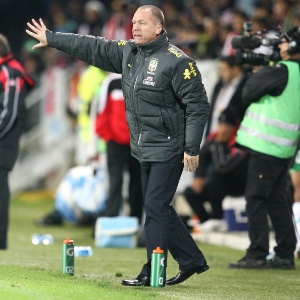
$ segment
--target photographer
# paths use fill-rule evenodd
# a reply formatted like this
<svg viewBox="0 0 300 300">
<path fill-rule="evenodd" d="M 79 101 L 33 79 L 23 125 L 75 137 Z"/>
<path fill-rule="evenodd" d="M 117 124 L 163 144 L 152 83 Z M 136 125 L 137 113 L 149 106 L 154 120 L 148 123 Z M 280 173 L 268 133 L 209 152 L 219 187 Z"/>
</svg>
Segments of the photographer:
<svg viewBox="0 0 300 300">
<path fill-rule="evenodd" d="M 247 177 L 247 183 L 245 195 L 247 203 L 246 208 L 249 224 L 249 231 L 250 245 L 244 257 L 235 263 L 228 264 L 230 268 L 251 269 L 295 269 L 294 258 L 294 253 L 296 246 L 296 239 L 292 216 L 292 202 L 288 187 L 288 170 L 290 159 L 294 156 L 297 146 L 297 141 L 299 137 L 300 121 L 300 74 L 299 70 L 300 56 L 298 27 L 288 31 L 278 46 L 282 60 L 271 67 L 264 67 L 252 75 L 247 82 L 243 91 L 243 101 L 248 107 L 242 122 L 237 133 L 237 145 L 248 150 L 250 154 Z M 275 237 L 277 245 L 274 249 L 275 254 L 273 258 L 268 260 L 266 258 L 269 253 L 269 237 L 268 214 L 269 214 L 275 233 Z"/>
</svg>

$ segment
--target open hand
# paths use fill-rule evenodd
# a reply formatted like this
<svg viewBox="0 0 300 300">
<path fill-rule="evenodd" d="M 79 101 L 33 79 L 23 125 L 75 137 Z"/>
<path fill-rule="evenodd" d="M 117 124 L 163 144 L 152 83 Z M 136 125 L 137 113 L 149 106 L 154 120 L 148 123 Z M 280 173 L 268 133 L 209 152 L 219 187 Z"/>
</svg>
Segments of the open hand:
<svg viewBox="0 0 300 300">
<path fill-rule="evenodd" d="M 28 34 L 39 41 L 39 43 L 33 46 L 32 49 L 34 49 L 47 46 L 48 45 L 46 35 L 46 31 L 47 29 L 43 22 L 41 18 L 39 19 L 39 23 L 33 19 L 32 20 L 32 24 L 28 22 L 27 21 L 27 25 L 31 30 L 26 29 L 26 33 Z"/>
</svg>

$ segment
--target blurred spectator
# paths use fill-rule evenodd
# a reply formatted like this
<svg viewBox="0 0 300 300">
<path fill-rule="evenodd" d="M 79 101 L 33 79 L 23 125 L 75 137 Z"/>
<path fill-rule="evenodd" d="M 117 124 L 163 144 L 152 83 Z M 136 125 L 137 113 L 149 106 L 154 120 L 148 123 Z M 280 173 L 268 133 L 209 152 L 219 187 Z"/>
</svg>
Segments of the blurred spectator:
<svg viewBox="0 0 300 300">
<path fill-rule="evenodd" d="M 77 30 L 79 25 L 83 20 L 83 2 L 85 1 L 81 0 L 69 0 L 66 6 L 66 12 L 68 16 L 68 18 L 74 21 L 77 27 L 76 32 Z"/>
<path fill-rule="evenodd" d="M 196 49 L 194 54 L 193 55 L 194 58 L 203 59 L 215 59 L 219 57 L 220 57 L 221 50 L 223 45 L 223 43 L 222 39 L 220 35 L 220 29 L 219 24 L 217 20 L 212 18 L 206 17 L 203 21 L 203 31 L 199 33 L 199 37 L 197 43 Z"/>
<path fill-rule="evenodd" d="M 95 126 L 97 111 L 97 106 L 94 98 L 97 91 L 107 76 L 107 72 L 93 66 L 89 66 L 82 74 L 77 87 L 78 91 L 79 101 L 79 107 L 77 117 L 77 146 L 75 154 L 75 159 L 76 165 L 85 165 L 89 164 L 92 160 L 96 158 L 98 154 L 97 151 L 97 139 L 95 131 Z"/>
<path fill-rule="evenodd" d="M 293 20 L 292 27 L 300 27 L 300 9 L 298 9 L 298 10 L 295 14 Z"/>
<path fill-rule="evenodd" d="M 294 16 L 294 14 L 296 10 L 293 6 L 294 1 L 292 0 L 275 0 L 273 1 L 272 2 L 272 16 L 274 24 L 274 25 L 279 26 L 281 27 L 282 31 L 286 31 L 292 28 L 292 24 Z"/>
<path fill-rule="evenodd" d="M 241 67 L 236 65 L 234 57 L 222 57 L 219 64 L 220 76 L 220 80 L 216 85 L 211 102 L 211 112 L 208 124 L 208 135 L 206 141 L 200 151 L 199 166 L 195 173 L 195 177 L 190 186 L 184 191 L 184 195 L 190 205 L 199 218 L 201 223 L 200 228 L 205 231 L 218 230 L 223 230 L 227 227 L 223 217 L 222 201 L 226 195 L 237 196 L 243 196 L 246 182 L 247 161 L 246 152 L 233 147 L 235 134 L 237 127 L 243 116 L 245 108 L 241 100 L 241 92 L 247 78 Z M 207 212 L 204 205 L 205 202 L 209 202 L 211 206 L 211 213 Z"/>
<path fill-rule="evenodd" d="M 54 11 L 52 15 L 52 27 L 54 31 L 59 32 L 66 32 L 75 33 L 76 31 L 77 25 L 75 21 L 67 18 L 69 17 L 67 15 L 64 11 L 62 7 L 58 8 L 60 9 Z"/>
<path fill-rule="evenodd" d="M 109 192 L 105 211 L 102 215 L 111 217 L 119 215 L 123 206 L 123 180 L 126 170 L 129 175 L 128 196 L 128 200 L 130 207 L 130 216 L 138 217 L 141 222 L 143 207 L 143 197 L 141 183 L 140 163 L 136 158 L 132 157 L 130 145 L 129 129 L 126 120 L 124 99 L 122 90 L 121 75 L 115 74 L 110 74 L 103 82 L 99 93 L 98 102 L 98 113 L 96 121 L 96 131 L 99 137 L 106 141 L 107 153 L 107 165 L 109 177 Z"/>
<path fill-rule="evenodd" d="M 252 16 L 253 14 L 255 3 L 258 1 L 256 0 L 235 0 L 235 8 L 241 10 L 243 10 L 248 16 Z"/>
<path fill-rule="evenodd" d="M 259 2 L 254 5 L 252 17 L 253 18 L 257 17 L 258 18 L 262 18 L 269 19 L 270 22 L 271 16 L 271 2 L 270 5 L 266 5 L 260 2 Z"/>
<path fill-rule="evenodd" d="M 231 30 L 228 34 L 224 42 L 223 47 L 221 53 L 222 56 L 230 56 L 235 55 L 235 51 L 232 47 L 231 45 L 231 41 L 234 36 L 240 35 L 244 33 L 244 29 L 243 27 L 244 23 L 248 20 L 248 16 L 242 11 L 238 10 L 234 10 L 232 15 Z"/>
<path fill-rule="evenodd" d="M 188 55 L 195 58 L 196 54 L 196 50 L 198 41 L 199 33 L 198 29 L 192 24 L 185 26 L 178 30 L 177 37 L 175 43 L 176 45 Z"/>
<path fill-rule="evenodd" d="M 39 78 L 44 68 L 44 65 L 41 57 L 42 53 L 42 51 L 34 51 L 33 52 L 32 47 L 35 43 L 35 41 L 31 39 L 27 39 L 23 44 L 20 53 L 20 60 L 24 68 L 25 72 L 29 74 L 31 78 L 33 78 L 37 83 L 39 80 Z"/>
<path fill-rule="evenodd" d="M 241 100 L 241 90 L 244 85 L 247 75 L 244 71 L 242 67 L 236 64 L 234 55 L 227 57 L 221 57 L 219 64 L 219 74 L 220 78 L 216 85 L 212 96 L 211 103 L 211 114 L 207 126 L 207 135 L 215 133 L 217 129 L 220 118 L 223 122 L 226 115 L 228 122 L 230 119 L 230 123 L 235 126 L 240 122 L 244 115 L 245 107 Z M 225 116 L 223 112 L 227 112 Z"/>
<path fill-rule="evenodd" d="M 162 1 L 162 8 L 161 6 L 162 11 L 164 11 L 165 18 L 166 30 L 168 33 L 169 38 L 171 42 L 175 42 L 174 41 L 177 37 L 177 33 L 180 28 L 181 28 L 181 24 L 178 22 L 179 16 L 179 12 L 175 4 L 169 1 Z"/>
<path fill-rule="evenodd" d="M 87 2 L 86 2 L 83 9 L 84 11 L 84 20 L 79 25 L 77 32 L 79 34 L 86 35 L 101 36 L 102 34 L 102 30 L 107 18 L 107 12 L 105 6 L 101 3 L 103 2 L 95 0 L 91 0 Z"/>
<path fill-rule="evenodd" d="M 127 40 L 132 38 L 132 33 L 131 31 L 132 27 L 131 20 L 132 16 L 129 14 L 128 5 L 124 4 L 122 0 L 115 0 L 113 1 L 112 2 L 112 10 L 113 10 L 112 14 L 105 24 L 104 25 L 102 32 L 102 36 L 108 38 L 106 39 L 119 40 Z"/>
<path fill-rule="evenodd" d="M 22 65 L 13 57 L 8 40 L 4 35 L 0 34 L 0 249 L 7 249 L 7 238 L 9 219 L 9 207 L 10 193 L 8 179 L 9 172 L 11 171 L 18 157 L 19 145 L 19 140 L 24 128 L 24 122 L 26 110 L 25 99 L 28 91 L 34 86 L 34 82 L 25 71 Z"/>
<path fill-rule="evenodd" d="M 256 33 L 260 31 L 260 32 L 264 32 L 272 29 L 269 18 L 265 17 L 257 16 L 255 16 L 251 19 L 253 28 L 252 33 Z"/>
</svg>

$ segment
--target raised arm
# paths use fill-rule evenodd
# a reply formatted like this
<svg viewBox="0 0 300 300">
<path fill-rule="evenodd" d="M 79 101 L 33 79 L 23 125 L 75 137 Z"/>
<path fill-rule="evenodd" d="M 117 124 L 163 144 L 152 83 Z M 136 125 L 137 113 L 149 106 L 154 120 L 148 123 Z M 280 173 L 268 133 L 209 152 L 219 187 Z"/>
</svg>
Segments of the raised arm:
<svg viewBox="0 0 300 300">
<path fill-rule="evenodd" d="M 41 47 L 45 47 L 48 45 L 46 35 L 46 31 L 47 29 L 43 22 L 41 18 L 39 19 L 39 23 L 33 19 L 32 20 L 32 24 L 28 22 L 27 21 L 27 25 L 31 30 L 26 29 L 26 33 L 28 34 L 39 41 L 39 43 L 33 46 L 32 49 L 40 48 Z"/>
</svg>

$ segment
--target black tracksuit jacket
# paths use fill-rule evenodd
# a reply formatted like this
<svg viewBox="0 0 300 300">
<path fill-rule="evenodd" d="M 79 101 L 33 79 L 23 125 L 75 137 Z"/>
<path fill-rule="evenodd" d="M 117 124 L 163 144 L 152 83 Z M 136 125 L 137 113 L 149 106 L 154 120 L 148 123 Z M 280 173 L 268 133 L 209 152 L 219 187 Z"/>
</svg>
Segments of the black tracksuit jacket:
<svg viewBox="0 0 300 300">
<path fill-rule="evenodd" d="M 25 98 L 28 92 L 34 85 L 34 81 L 27 75 L 19 62 L 10 54 L 0 59 L 0 168 L 3 168 L 7 170 L 11 170 L 18 156 L 19 140 L 24 128 L 24 122 L 26 110 L 25 103 Z"/>
<path fill-rule="evenodd" d="M 132 40 L 126 41 L 116 41 L 108 40 L 102 37 L 85 36 L 73 34 L 46 32 L 48 46 L 61 50 L 83 61 L 107 71 L 122 74 L 122 86 L 125 99 L 126 113 L 126 118 L 129 125 L 132 155 L 141 161 L 153 161 L 160 162 L 169 160 L 173 156 L 182 154 L 184 151 L 192 156 L 198 154 L 203 132 L 210 110 L 205 89 L 202 83 L 201 75 L 194 61 L 179 49 L 170 44 L 164 29 L 162 33 L 155 41 L 148 44 L 137 46 Z"/>
</svg>

